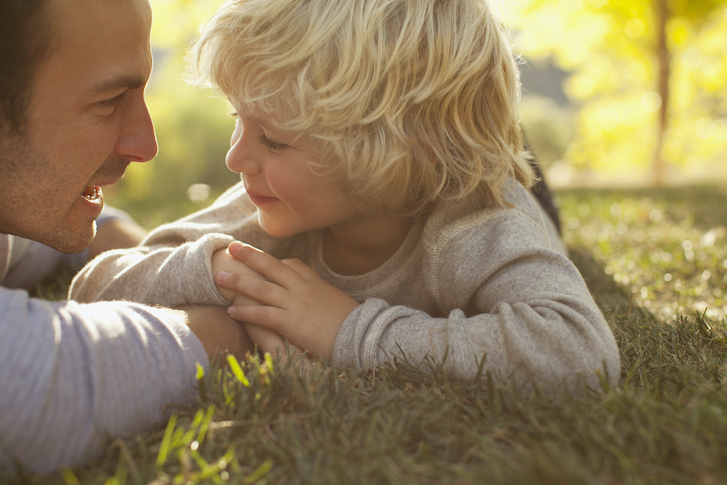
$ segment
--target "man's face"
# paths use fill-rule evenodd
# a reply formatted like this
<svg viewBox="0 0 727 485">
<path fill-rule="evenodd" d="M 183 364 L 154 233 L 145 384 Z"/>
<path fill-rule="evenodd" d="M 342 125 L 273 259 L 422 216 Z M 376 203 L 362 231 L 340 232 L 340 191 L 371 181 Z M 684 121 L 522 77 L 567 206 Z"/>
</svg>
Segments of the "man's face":
<svg viewBox="0 0 727 485">
<path fill-rule="evenodd" d="M 48 0 L 48 12 L 54 41 L 50 56 L 39 67 L 35 77 L 27 124 L 22 136 L 0 133 L 0 231 L 36 240 L 67 253 L 81 252 L 91 241 L 95 233 L 95 221 L 104 205 L 101 187 L 120 181 L 129 163 L 147 161 L 156 155 L 157 147 L 152 123 L 144 100 L 143 91 L 151 70 L 150 32 L 151 12 L 148 0 Z"/>
</svg>

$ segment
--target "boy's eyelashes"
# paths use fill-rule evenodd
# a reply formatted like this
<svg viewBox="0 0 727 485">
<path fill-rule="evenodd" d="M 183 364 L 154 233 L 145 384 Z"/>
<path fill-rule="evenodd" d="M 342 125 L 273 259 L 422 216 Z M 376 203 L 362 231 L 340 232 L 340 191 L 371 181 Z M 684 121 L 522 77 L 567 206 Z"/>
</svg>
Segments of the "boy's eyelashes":
<svg viewBox="0 0 727 485">
<path fill-rule="evenodd" d="M 284 149 L 288 147 L 288 145 L 282 144 L 269 139 L 265 134 L 261 134 L 258 138 L 262 144 L 274 151 L 279 151 Z"/>
<path fill-rule="evenodd" d="M 289 145 L 277 142 L 270 139 L 263 133 L 257 137 L 261 143 L 269 148 L 274 151 L 280 151 L 288 147 Z M 228 115 L 234 118 L 239 119 L 239 113 L 236 111 L 229 111 Z"/>
</svg>

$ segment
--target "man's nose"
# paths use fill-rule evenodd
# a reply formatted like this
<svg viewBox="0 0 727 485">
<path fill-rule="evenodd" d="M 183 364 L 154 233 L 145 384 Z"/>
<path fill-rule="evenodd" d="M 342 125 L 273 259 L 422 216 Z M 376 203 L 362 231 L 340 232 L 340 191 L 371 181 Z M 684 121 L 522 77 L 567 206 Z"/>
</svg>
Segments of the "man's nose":
<svg viewBox="0 0 727 485">
<path fill-rule="evenodd" d="M 147 107 L 143 97 L 143 93 L 139 93 L 142 98 L 129 107 L 128 111 L 125 115 L 123 122 L 122 131 L 116 146 L 116 152 L 120 155 L 124 156 L 133 162 L 145 162 L 151 160 L 156 156 L 158 149 L 153 123 Z"/>
</svg>

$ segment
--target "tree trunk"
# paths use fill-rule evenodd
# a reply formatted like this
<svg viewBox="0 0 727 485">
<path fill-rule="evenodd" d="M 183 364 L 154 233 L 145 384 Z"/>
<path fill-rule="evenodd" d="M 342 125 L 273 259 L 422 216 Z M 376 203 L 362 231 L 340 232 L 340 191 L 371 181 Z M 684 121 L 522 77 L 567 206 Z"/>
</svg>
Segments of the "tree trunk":
<svg viewBox="0 0 727 485">
<path fill-rule="evenodd" d="M 658 114 L 657 135 L 652 167 L 654 184 L 658 186 L 663 184 L 665 180 L 665 163 L 663 157 L 664 136 L 668 127 L 668 116 L 670 92 L 670 87 L 669 83 L 671 66 L 671 55 L 667 42 L 666 25 L 670 15 L 667 0 L 655 0 L 655 4 L 657 27 L 656 51 L 658 62 L 657 92 L 661 98 L 661 106 Z"/>
</svg>

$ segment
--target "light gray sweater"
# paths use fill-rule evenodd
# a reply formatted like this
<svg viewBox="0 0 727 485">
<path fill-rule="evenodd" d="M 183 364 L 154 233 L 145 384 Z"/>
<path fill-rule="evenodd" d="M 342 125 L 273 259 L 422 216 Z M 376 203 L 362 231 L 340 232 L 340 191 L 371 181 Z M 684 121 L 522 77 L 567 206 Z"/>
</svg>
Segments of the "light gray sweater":
<svg viewBox="0 0 727 485">
<path fill-rule="evenodd" d="M 551 247 L 561 242 L 550 235 L 538 205 L 521 185 L 515 182 L 508 197 L 513 207 L 493 210 L 439 209 L 423 224 L 414 227 L 397 253 L 389 261 L 368 274 L 347 277 L 331 271 L 321 257 L 321 230 L 281 239 L 270 238 L 258 225 L 255 207 L 250 202 L 241 183 L 230 189 L 209 208 L 154 230 L 138 248 L 108 252 L 91 262 L 74 280 L 70 295 L 77 300 L 121 299 L 172 306 L 187 304 L 229 305 L 216 289 L 211 270 L 211 253 L 224 248 L 236 238 L 280 258 L 298 258 L 312 266 L 322 277 L 361 303 L 345 320 L 334 344 L 333 365 L 371 369 L 394 357 L 405 358 L 420 366 L 428 359 L 442 365 L 448 375 L 458 380 L 476 377 L 479 362 L 486 356 L 485 370 L 501 380 L 512 379 L 527 389 L 533 382 L 548 388 L 565 386 L 574 391 L 582 382 L 600 390 L 599 374 L 615 384 L 619 376 L 619 357 L 614 337 L 575 266 L 560 252 Z"/>
<path fill-rule="evenodd" d="M 109 438 L 131 436 L 163 421 L 169 414 L 168 404 L 186 404 L 193 401 L 197 361 L 208 369 L 208 359 L 203 346 L 186 325 L 182 315 L 175 316 L 158 309 L 128 302 L 106 302 L 83 304 L 69 301 L 51 302 L 29 297 L 28 292 L 0 287 L 0 456 L 0 468 L 12 471 L 17 463 L 32 471 L 46 473 L 77 464 L 99 453 Z M 14 236 L 0 233 L 0 284 L 5 278 L 13 256 Z"/>
</svg>

